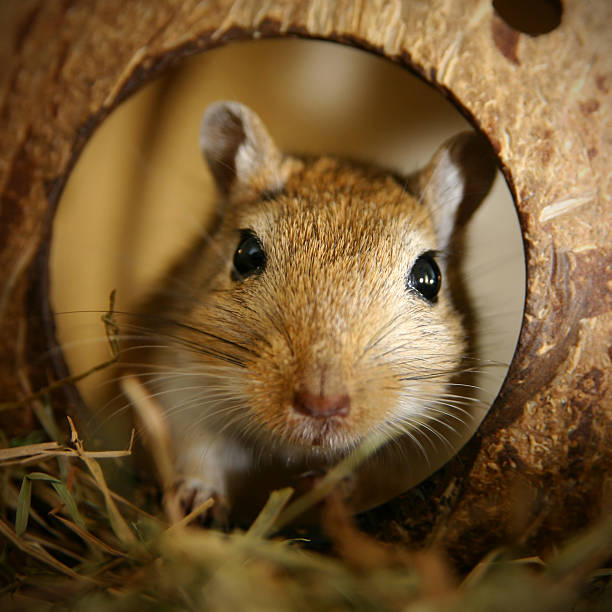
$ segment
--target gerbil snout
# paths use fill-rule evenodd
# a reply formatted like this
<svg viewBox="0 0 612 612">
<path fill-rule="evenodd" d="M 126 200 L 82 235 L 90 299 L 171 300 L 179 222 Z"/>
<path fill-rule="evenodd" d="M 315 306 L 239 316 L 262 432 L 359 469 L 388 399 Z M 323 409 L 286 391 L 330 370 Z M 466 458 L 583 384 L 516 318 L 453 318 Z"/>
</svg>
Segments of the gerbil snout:
<svg viewBox="0 0 612 612">
<path fill-rule="evenodd" d="M 350 399 L 348 394 L 336 395 L 331 396 L 313 393 L 307 390 L 300 390 L 295 393 L 292 404 L 292 408 L 297 412 L 308 417 L 319 420 L 331 417 L 345 417 L 349 414 L 350 408 Z"/>
<path fill-rule="evenodd" d="M 298 416 L 299 420 L 298 424 L 294 425 L 294 429 L 302 438 L 307 445 L 315 448 L 323 446 L 332 438 L 336 437 L 347 428 L 347 421 L 351 408 L 350 396 L 346 393 L 338 394 L 325 394 L 323 389 L 318 394 L 305 389 L 300 389 L 294 393 L 290 409 L 293 414 L 290 418 Z"/>
</svg>

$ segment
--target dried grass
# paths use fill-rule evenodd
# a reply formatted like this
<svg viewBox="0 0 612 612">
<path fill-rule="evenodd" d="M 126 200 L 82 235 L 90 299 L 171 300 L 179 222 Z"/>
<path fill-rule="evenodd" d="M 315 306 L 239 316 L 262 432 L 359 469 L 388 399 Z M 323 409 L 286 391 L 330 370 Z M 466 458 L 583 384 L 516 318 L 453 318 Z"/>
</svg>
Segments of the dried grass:
<svg viewBox="0 0 612 612">
<path fill-rule="evenodd" d="M 100 461 L 117 461 L 131 453 L 133 440 L 128 449 L 88 452 L 71 420 L 71 442 L 8 440 L 0 450 L 1 505 L 0 528 L 0 610 L 84 609 L 105 612 L 129 610 L 327 610 L 482 611 L 612 610 L 612 570 L 601 568 L 612 556 L 612 518 L 608 518 L 568 544 L 546 562 L 538 558 L 512 559 L 505 550 L 493 550 L 465 577 L 454 576 L 442 554 L 434 550 L 414 552 L 378 541 L 358 530 L 333 489 L 376 445 L 368 447 L 330 472 L 314 490 L 294 501 L 292 489 L 276 490 L 247 532 L 236 529 L 229 533 L 193 526 L 196 518 L 210 506 L 212 499 L 182 518 L 171 495 L 173 478 L 170 443 L 157 406 L 146 397 L 136 379 L 127 379 L 124 389 L 133 402 L 144 434 L 149 440 L 164 496 L 150 497 L 143 483 L 136 483 L 131 501 L 108 488 Z M 323 524 L 335 551 L 327 555 L 306 550 L 301 541 L 279 536 L 280 528 L 319 501 L 326 499 Z M 59 436 L 59 428 L 41 400 L 45 394 L 30 394 L 28 401 L 49 437 Z M 112 307 L 106 325 L 112 321 Z"/>
</svg>

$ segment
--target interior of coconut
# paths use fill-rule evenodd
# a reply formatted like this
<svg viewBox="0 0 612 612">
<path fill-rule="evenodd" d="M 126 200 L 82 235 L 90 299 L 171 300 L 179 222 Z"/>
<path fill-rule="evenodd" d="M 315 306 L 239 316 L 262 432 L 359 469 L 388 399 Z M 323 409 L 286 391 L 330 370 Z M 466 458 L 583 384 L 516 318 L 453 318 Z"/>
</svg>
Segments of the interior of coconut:
<svg viewBox="0 0 612 612">
<path fill-rule="evenodd" d="M 4 515 L 0 525 L 6 543 L 0 568 L 3 590 L 3 609 L 48 609 L 58 600 L 104 610 L 167 607 L 192 609 L 248 606 L 252 609 L 350 609 L 405 609 L 409 606 L 455 606 L 459 609 L 491 609 L 510 605 L 528 609 L 564 609 L 580 595 L 584 605 L 603 608 L 610 604 L 609 570 L 595 570 L 606 562 L 612 540 L 612 525 L 609 520 L 544 560 L 522 555 L 520 545 L 515 550 L 495 548 L 468 574 L 456 575 L 457 567 L 435 548 L 416 553 L 372 539 L 357 530 L 338 498 L 329 497 L 323 523 L 325 538 L 306 532 L 276 532 L 287 516 L 288 492 L 276 493 L 246 534 L 236 530 L 228 536 L 217 531 L 189 528 L 197 513 L 171 526 L 159 502 L 159 491 L 137 482 L 129 483 L 129 500 L 109 490 L 98 466 L 115 461 L 124 454 L 129 441 L 92 456 L 75 429 L 68 447 L 40 440 L 57 436 L 57 425 L 49 415 L 47 399 L 43 393 L 31 402 L 36 418 L 30 437 L 3 440 L 2 449 Z M 177 134 L 176 123 L 158 131 L 151 110 L 163 81 L 127 102 L 141 105 L 138 112 L 119 108 L 94 138 L 115 121 L 119 137 L 136 126 L 134 158 L 141 178 L 128 186 L 102 180 L 93 190 L 90 174 L 80 192 L 76 183 L 82 168 L 77 166 L 59 209 L 54 248 L 55 265 L 66 266 L 92 248 L 57 254 L 58 235 L 69 244 L 76 232 L 86 237 L 85 246 L 108 241 L 100 261 L 88 261 L 84 272 L 70 268 L 76 289 L 70 298 L 89 302 L 79 306 L 54 303 L 58 311 L 94 309 L 93 321 L 71 323 L 82 330 L 61 332 L 69 354 L 72 343 L 105 346 L 100 352 L 73 353 L 68 359 L 74 374 L 107 361 L 109 331 L 99 322 L 99 314 L 107 309 L 109 288 L 117 287 L 126 300 L 136 300 L 163 267 L 162 258 L 157 265 L 139 238 L 126 256 L 121 237 L 149 222 L 154 198 L 143 197 L 143 179 L 152 179 L 153 157 L 163 156 L 163 148 L 148 156 L 140 143 L 170 140 Z M 329 151 L 361 155 L 361 149 L 351 144 L 356 123 L 367 124 L 371 114 L 355 112 L 344 124 L 338 114 L 327 120 L 327 131 L 308 142 L 313 123 L 301 123 L 306 137 L 299 149 L 317 151 L 319 143 L 331 144 Z M 196 150 L 192 154 L 194 178 L 193 212 L 167 223 L 167 193 L 176 193 L 168 176 L 152 192 L 160 193 L 161 226 L 182 224 L 187 234 L 199 225 L 200 203 L 211 204 L 210 184 Z M 62 216 L 68 214 L 71 191 L 75 209 L 85 209 L 81 200 L 100 197 L 99 205 L 89 208 L 89 216 L 103 211 L 111 200 L 105 188 L 109 187 L 123 204 L 105 219 L 78 221 L 77 230 L 61 229 Z M 274 127 L 275 108 L 264 102 L 258 109 L 281 144 L 293 149 L 293 125 L 287 120 Z M 82 389 L 90 405 L 95 405 L 103 380 L 92 375 L 83 379 Z M 338 124 L 343 126 L 345 150 L 324 139 Z M 125 147 L 117 152 L 109 135 L 107 161 L 123 166 Z M 121 280 L 113 271 L 124 266 L 128 257 L 132 276 Z M 333 551 L 333 555 L 306 553 L 299 545 Z M 419 132 L 421 121 L 405 127 L 411 137 Z M 420 118 L 430 111 L 435 102 L 422 102 Z M 514 331 L 506 346 L 511 357 L 516 335 Z M 94 179 L 102 175 L 104 165 L 95 164 Z M 503 206 L 512 219 L 514 213 L 510 199 Z M 122 215 L 133 217 L 134 225 L 123 225 Z M 366 135 L 371 142 L 382 135 L 376 130 Z M 393 68 L 387 64 L 375 67 L 377 73 Z M 206 103 L 198 97 L 196 117 Z M 181 82 L 179 75 L 167 75 L 168 81 Z M 396 123 L 385 134 L 400 133 Z M 173 173 L 182 187 L 188 180 Z M 409 160 L 408 169 L 418 165 L 419 159 Z M 235 87 L 222 95 L 236 97 Z M 405 101 L 395 90 L 391 99 Z M 380 161 L 394 163 L 381 152 Z M 54 293 L 61 284 L 54 275 Z M 522 296 L 515 314 L 520 319 Z M 192 63 L 208 61 L 206 54 Z M 233 45 L 221 51 L 233 54 Z M 162 157 L 159 166 L 169 166 Z M 145 270 L 142 261 L 153 264 Z"/>
<path fill-rule="evenodd" d="M 258 112 L 282 150 L 313 154 L 333 154 L 367 161 L 408 174 L 424 165 L 444 139 L 472 127 L 451 104 L 436 91 L 401 68 L 362 51 L 319 41 L 275 40 L 232 44 L 191 58 L 127 100 L 96 130 L 71 174 L 56 216 L 51 254 L 51 299 L 55 310 L 59 336 L 73 374 L 108 358 L 108 346 L 98 314 L 105 309 L 111 289 L 117 292 L 117 311 L 135 310 L 173 260 L 200 234 L 218 196 L 198 146 L 197 136 L 202 112 L 213 100 L 238 99 Z M 494 187 L 468 226 L 462 272 L 468 290 L 466 310 L 473 310 L 475 323 L 470 330 L 477 373 L 473 382 L 478 388 L 468 414 L 451 411 L 445 424 L 432 423 L 437 433 L 417 432 L 417 441 L 408 458 L 414 485 L 441 466 L 473 435 L 500 388 L 513 354 L 521 323 L 525 285 L 521 235 L 512 199 L 500 172 Z M 115 434 L 114 445 L 127 443 L 130 429 L 121 418 L 129 413 L 126 400 L 116 400 L 117 390 L 106 380 L 114 373 L 109 369 L 84 379 L 79 385 L 92 413 L 87 428 L 99 433 L 105 424 Z"/>
</svg>

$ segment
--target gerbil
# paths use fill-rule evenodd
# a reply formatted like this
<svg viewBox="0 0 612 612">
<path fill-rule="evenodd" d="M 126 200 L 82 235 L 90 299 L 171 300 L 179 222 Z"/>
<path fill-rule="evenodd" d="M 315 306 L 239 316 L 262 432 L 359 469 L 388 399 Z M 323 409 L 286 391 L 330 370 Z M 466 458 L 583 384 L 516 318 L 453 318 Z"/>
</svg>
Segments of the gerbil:
<svg viewBox="0 0 612 612">
<path fill-rule="evenodd" d="M 147 315 L 133 323 L 147 345 L 146 360 L 152 367 L 144 382 L 162 405 L 173 437 L 182 497 L 194 508 L 212 494 L 238 511 L 246 498 L 262 502 L 271 488 L 292 483 L 308 470 L 326 470 L 368 436 L 382 432 L 390 442 L 360 472 L 370 483 L 371 496 L 364 494 L 358 475 L 352 499 L 359 509 L 399 493 L 409 466 L 402 466 L 399 440 L 411 444 L 414 430 L 438 418 L 444 404 L 453 402 L 447 385 L 464 364 L 465 330 L 449 296 L 444 253 L 454 235 L 488 191 L 495 173 L 493 158 L 476 133 L 463 133 L 445 142 L 422 172 L 405 177 L 365 164 L 329 157 L 296 157 L 280 153 L 256 113 L 236 102 L 218 102 L 209 107 L 203 119 L 199 141 L 222 198 L 211 232 L 189 248 L 148 303 Z"/>
</svg>

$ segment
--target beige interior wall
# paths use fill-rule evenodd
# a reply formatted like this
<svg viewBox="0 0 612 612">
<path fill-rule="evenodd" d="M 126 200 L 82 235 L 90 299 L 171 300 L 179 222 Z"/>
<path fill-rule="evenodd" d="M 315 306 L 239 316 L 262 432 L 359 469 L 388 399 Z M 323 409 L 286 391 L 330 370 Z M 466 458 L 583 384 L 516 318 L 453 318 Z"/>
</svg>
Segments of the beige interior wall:
<svg viewBox="0 0 612 612">
<path fill-rule="evenodd" d="M 202 111 L 215 99 L 234 99 L 246 103 L 258 112 L 281 148 L 292 151 L 344 154 L 410 171 L 423 164 L 445 138 L 469 126 L 459 113 L 438 93 L 398 66 L 369 54 L 338 45 L 314 41 L 278 40 L 231 44 L 193 58 L 132 97 L 109 117 L 91 139 L 71 176 L 57 213 L 52 253 L 52 298 L 56 311 L 60 337 L 64 342 L 69 363 L 75 374 L 109 356 L 98 314 L 76 314 L 71 311 L 105 310 L 110 289 L 118 289 L 119 308 L 129 309 L 158 278 L 167 264 L 199 231 L 214 198 L 212 182 L 196 144 Z M 521 238 L 511 197 L 500 174 L 489 197 L 470 226 L 465 272 L 483 334 L 480 355 L 482 359 L 510 363 L 520 325 L 524 296 L 524 277 Z M 485 398 L 493 399 L 505 374 L 505 367 L 486 368 L 479 381 Z M 86 380 L 81 387 L 92 406 L 106 401 L 103 374 Z M 468 433 L 453 441 L 458 446 Z"/>
</svg>

